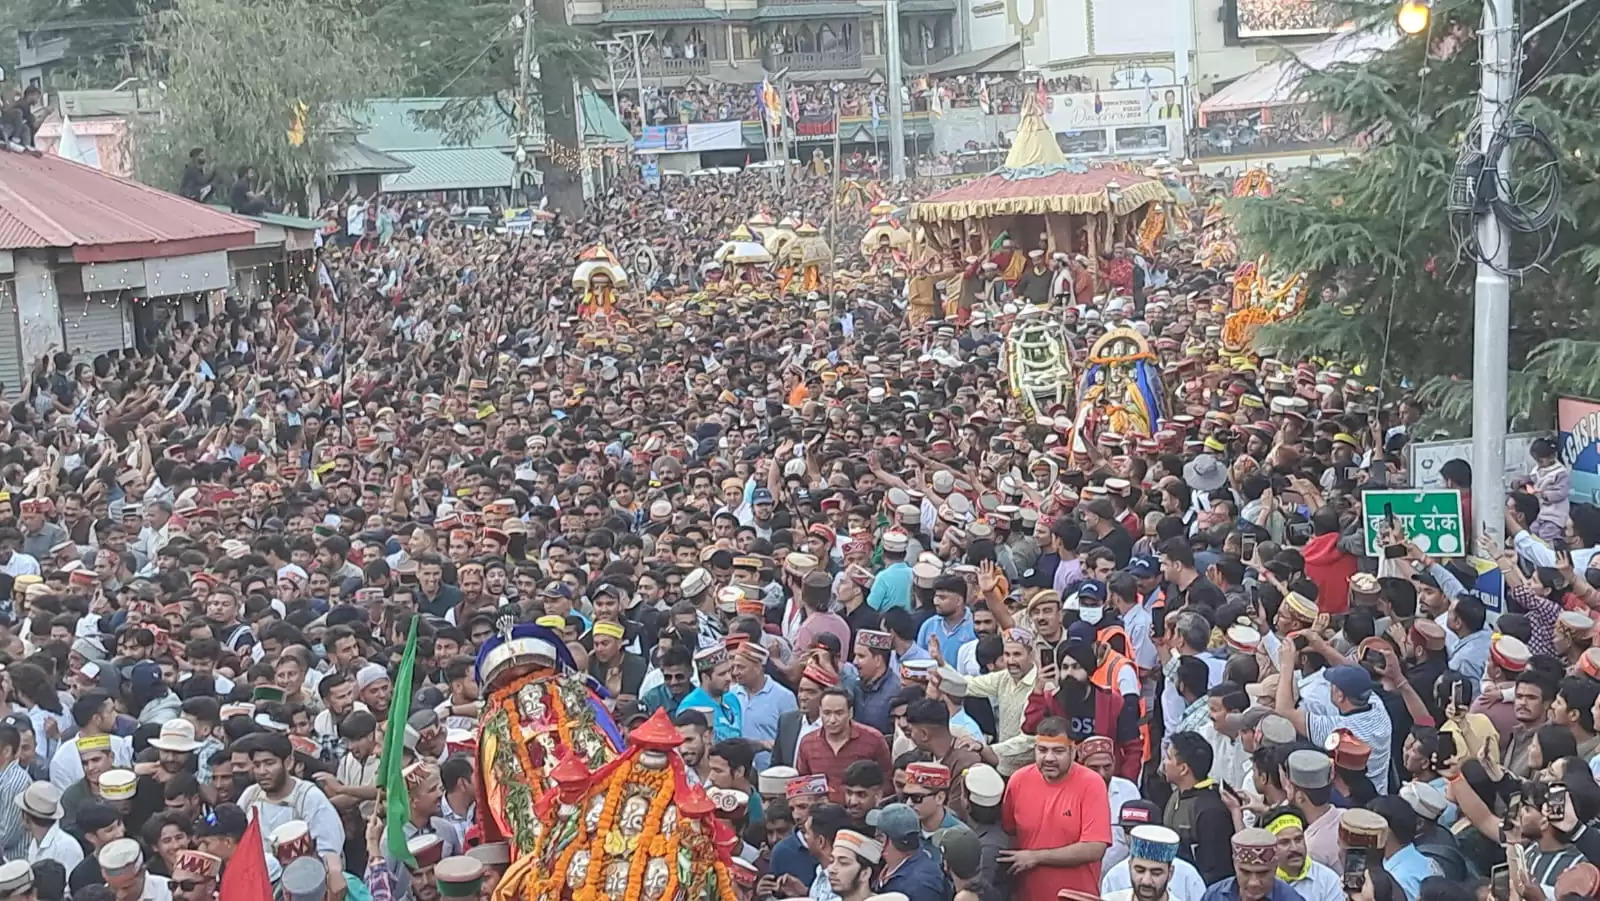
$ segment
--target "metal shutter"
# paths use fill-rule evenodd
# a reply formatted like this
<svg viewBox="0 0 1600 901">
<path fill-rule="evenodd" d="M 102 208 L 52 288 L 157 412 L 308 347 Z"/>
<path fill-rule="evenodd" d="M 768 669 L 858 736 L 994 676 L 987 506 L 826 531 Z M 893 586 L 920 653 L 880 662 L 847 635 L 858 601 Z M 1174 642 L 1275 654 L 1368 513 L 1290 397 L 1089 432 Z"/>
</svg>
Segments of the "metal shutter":
<svg viewBox="0 0 1600 901">
<path fill-rule="evenodd" d="M 0 278 L 0 382 L 4 383 L 8 395 L 15 397 L 23 382 L 23 367 L 20 345 L 17 304 L 13 278 Z"/>
<path fill-rule="evenodd" d="M 125 348 L 128 343 L 126 323 L 128 309 L 115 292 L 100 292 L 84 296 L 63 296 L 60 301 L 63 324 L 63 334 L 67 350 L 72 353 L 76 361 L 87 362 L 100 353 Z"/>
</svg>

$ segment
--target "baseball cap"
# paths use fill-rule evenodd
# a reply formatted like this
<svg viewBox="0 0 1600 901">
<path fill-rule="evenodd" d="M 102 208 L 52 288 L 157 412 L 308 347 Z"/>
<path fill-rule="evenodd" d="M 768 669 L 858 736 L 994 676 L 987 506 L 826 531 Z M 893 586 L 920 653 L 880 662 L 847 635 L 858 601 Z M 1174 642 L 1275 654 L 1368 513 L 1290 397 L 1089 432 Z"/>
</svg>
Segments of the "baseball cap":
<svg viewBox="0 0 1600 901">
<path fill-rule="evenodd" d="M 1160 564 L 1156 557 L 1146 555 L 1133 556 L 1127 568 L 1128 572 L 1138 578 L 1149 578 L 1160 574 Z"/>
<path fill-rule="evenodd" d="M 773 503 L 774 499 L 771 491 L 765 488 L 758 488 L 753 491 L 751 501 L 752 505 L 759 504 L 769 504 Z"/>
<path fill-rule="evenodd" d="M 1119 810 L 1116 825 L 1126 828 L 1131 828 L 1143 825 L 1160 825 L 1162 821 L 1162 809 L 1152 801 L 1141 799 L 1137 799 L 1124 803 Z"/>
<path fill-rule="evenodd" d="M 982 849 L 980 840 L 974 831 L 965 825 L 955 825 L 938 830 L 933 837 L 933 841 L 940 851 L 944 862 L 957 878 L 970 879 L 977 876 L 981 865 Z"/>
<path fill-rule="evenodd" d="M 1363 667 L 1347 664 L 1328 668 L 1325 672 L 1326 681 L 1337 688 L 1353 702 L 1360 702 L 1374 689 L 1371 676 Z"/>
<path fill-rule="evenodd" d="M 867 825 L 878 830 L 890 841 L 903 842 L 914 836 L 920 835 L 921 830 L 918 816 L 909 805 L 902 803 L 894 803 L 868 812 Z"/>
</svg>

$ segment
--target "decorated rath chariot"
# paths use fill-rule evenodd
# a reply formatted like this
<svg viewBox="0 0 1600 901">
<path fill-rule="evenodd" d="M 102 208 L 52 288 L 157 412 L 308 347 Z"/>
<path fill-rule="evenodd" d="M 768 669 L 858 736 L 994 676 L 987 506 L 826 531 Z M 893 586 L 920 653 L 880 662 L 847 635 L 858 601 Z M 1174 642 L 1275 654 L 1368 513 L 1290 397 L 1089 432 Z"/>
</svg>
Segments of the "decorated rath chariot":
<svg viewBox="0 0 1600 901">
<path fill-rule="evenodd" d="M 703 789 L 688 782 L 682 758 L 673 752 L 682 739 L 662 710 L 624 739 L 601 699 L 601 688 L 578 669 L 559 635 L 539 625 L 512 625 L 508 617 L 478 654 L 476 675 L 484 690 L 485 706 L 478 726 L 479 788 L 477 826 L 485 841 L 508 841 L 513 860 L 494 892 L 492 901 L 606 901 L 623 898 L 650 901 L 735 901 L 731 854 L 738 841 Z"/>
</svg>

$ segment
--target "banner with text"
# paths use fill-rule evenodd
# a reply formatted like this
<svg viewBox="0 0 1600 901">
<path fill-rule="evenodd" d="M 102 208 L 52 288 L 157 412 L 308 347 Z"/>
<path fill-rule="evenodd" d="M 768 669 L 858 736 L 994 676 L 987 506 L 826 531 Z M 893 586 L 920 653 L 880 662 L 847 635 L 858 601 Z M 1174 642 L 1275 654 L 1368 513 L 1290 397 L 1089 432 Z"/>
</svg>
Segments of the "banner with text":
<svg viewBox="0 0 1600 901">
<path fill-rule="evenodd" d="M 659 125 L 645 126 L 635 145 L 636 152 L 647 154 L 674 152 L 694 152 L 718 150 L 737 149 L 743 146 L 742 122 L 736 120 L 723 122 Z"/>
<path fill-rule="evenodd" d="M 1600 503 L 1600 402 L 1572 397 L 1560 397 L 1557 407 L 1560 458 L 1571 467 L 1571 500 L 1594 504 Z"/>
<path fill-rule="evenodd" d="M 1175 87 L 1157 87 L 1146 89 L 1127 89 L 1050 95 L 1046 120 L 1054 133 L 1071 132 L 1112 127 L 1162 125 L 1169 121 L 1181 122 L 1183 117 L 1181 98 Z"/>
</svg>

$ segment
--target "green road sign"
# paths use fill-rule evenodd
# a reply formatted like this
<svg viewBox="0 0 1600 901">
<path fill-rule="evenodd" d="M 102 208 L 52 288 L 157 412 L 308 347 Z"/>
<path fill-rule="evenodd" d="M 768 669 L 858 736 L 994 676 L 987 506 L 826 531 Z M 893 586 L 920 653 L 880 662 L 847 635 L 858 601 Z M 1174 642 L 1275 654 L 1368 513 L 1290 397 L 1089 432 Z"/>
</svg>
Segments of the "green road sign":
<svg viewBox="0 0 1600 901">
<path fill-rule="evenodd" d="M 1366 553 L 1371 556 L 1381 556 L 1379 536 L 1388 516 L 1392 514 L 1409 540 L 1417 545 L 1424 553 L 1442 557 L 1463 556 L 1469 552 L 1467 537 L 1468 524 L 1464 520 L 1459 490 L 1432 490 L 1398 489 L 1366 491 L 1362 496 L 1362 510 Z"/>
</svg>

